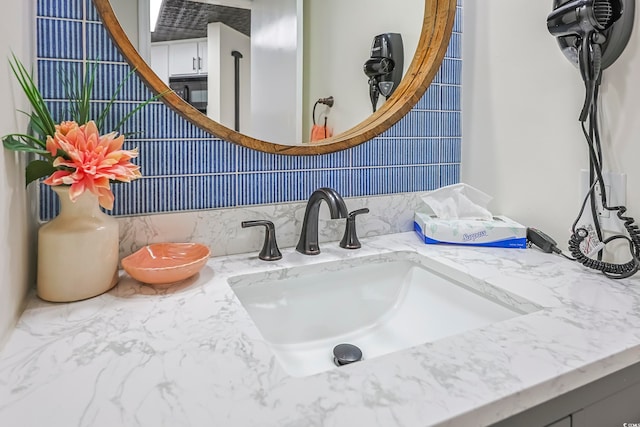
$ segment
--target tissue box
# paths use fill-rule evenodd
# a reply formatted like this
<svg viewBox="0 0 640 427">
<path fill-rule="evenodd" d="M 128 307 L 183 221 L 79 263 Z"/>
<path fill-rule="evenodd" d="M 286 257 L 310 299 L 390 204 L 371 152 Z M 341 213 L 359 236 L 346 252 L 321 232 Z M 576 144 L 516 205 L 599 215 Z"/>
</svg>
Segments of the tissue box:
<svg viewBox="0 0 640 427">
<path fill-rule="evenodd" d="M 512 248 L 526 248 L 526 227 L 504 216 L 494 216 L 492 220 L 442 219 L 423 213 L 416 212 L 414 218 L 414 229 L 424 243 L 429 244 L 452 244 L 491 247 Z"/>
</svg>

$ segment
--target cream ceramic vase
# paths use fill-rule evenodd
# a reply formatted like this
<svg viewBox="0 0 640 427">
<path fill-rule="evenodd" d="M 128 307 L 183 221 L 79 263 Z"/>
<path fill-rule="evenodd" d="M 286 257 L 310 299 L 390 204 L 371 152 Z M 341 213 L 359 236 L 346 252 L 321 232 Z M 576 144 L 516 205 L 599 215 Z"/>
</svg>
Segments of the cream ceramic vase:
<svg viewBox="0 0 640 427">
<path fill-rule="evenodd" d="M 68 302 L 81 300 L 99 295 L 111 289 L 118 281 L 119 232 L 117 221 L 100 210 L 97 196 L 87 190 L 73 203 L 69 197 L 69 186 L 53 186 L 60 200 L 61 210 L 58 216 L 40 227 L 38 234 L 37 295 L 44 300 L 55 302 Z"/>
</svg>

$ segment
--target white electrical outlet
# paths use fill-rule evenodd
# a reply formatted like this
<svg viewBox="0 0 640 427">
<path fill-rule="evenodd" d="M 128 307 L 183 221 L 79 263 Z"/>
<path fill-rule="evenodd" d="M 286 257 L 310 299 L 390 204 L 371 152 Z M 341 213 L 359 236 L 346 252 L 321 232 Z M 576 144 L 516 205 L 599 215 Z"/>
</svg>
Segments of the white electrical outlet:
<svg viewBox="0 0 640 427">
<path fill-rule="evenodd" d="M 617 206 L 624 206 L 626 203 L 626 183 L 627 179 L 626 174 L 622 173 L 608 172 L 603 172 L 603 177 L 605 184 L 605 189 L 608 207 Z M 625 230 L 615 211 L 610 211 L 603 208 L 601 201 L 601 188 L 597 183 L 595 189 L 596 197 L 596 209 L 602 230 L 617 233 L 623 233 Z M 581 170 L 581 200 L 584 198 L 589 190 L 589 170 Z M 586 206 L 585 213 L 590 212 L 589 205 Z"/>
</svg>

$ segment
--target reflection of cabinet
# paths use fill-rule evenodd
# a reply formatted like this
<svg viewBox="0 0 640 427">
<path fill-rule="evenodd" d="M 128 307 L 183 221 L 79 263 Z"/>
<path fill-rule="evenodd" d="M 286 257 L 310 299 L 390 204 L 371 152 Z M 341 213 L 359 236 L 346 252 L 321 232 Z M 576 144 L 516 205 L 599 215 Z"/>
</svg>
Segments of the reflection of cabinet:
<svg viewBox="0 0 640 427">
<path fill-rule="evenodd" d="M 202 41 L 196 41 L 190 40 L 182 42 L 176 42 L 169 44 L 169 71 L 170 75 L 201 74 L 207 72 L 207 44 L 206 40 Z"/>
<path fill-rule="evenodd" d="M 152 43 L 151 56 L 152 69 L 164 80 L 165 75 L 168 77 L 176 75 L 183 75 L 206 74 L 208 70 L 207 43 L 207 39 L 191 39 L 187 40 Z"/>
</svg>

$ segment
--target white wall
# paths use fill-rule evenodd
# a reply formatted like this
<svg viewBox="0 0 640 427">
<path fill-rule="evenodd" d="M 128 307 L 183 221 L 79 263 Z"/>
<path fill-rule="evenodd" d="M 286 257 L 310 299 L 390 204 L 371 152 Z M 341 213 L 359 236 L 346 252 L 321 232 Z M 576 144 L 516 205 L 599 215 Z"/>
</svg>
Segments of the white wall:
<svg viewBox="0 0 640 427">
<path fill-rule="evenodd" d="M 301 83 L 298 74 L 298 51 L 299 42 L 297 33 L 298 23 L 298 15 L 297 0 L 263 0 L 254 2 L 251 13 L 251 36 L 252 40 L 251 51 L 252 68 L 251 73 L 251 106 L 252 128 L 250 135 L 267 141 L 292 145 L 299 142 L 302 135 L 301 112 L 299 108 L 301 91 L 297 88 Z"/>
<path fill-rule="evenodd" d="M 110 0 L 111 5 L 120 24 L 134 47 L 139 50 L 139 43 L 140 37 L 138 31 L 140 23 L 139 20 L 139 8 L 138 1 L 124 0 Z M 146 17 L 148 22 L 148 9 L 145 9 Z"/>
<path fill-rule="evenodd" d="M 304 5 L 305 24 L 304 109 L 304 135 L 307 142 L 312 121 L 311 111 L 316 100 L 330 96 L 335 97 L 335 104 L 329 114 L 329 125 L 334 128 L 334 134 L 340 133 L 354 126 L 372 114 L 368 80 L 363 71 L 363 66 L 369 56 L 374 35 L 391 32 L 400 33 L 403 39 L 404 51 L 404 71 L 406 72 L 414 55 L 420 37 L 424 15 L 424 0 L 405 0 L 392 2 L 383 8 L 372 8 L 370 0 L 329 0 L 317 1 L 305 0 Z M 325 107 L 319 106 L 316 114 L 318 120 L 320 109 Z M 384 99 L 381 95 L 378 106 L 382 105 Z"/>
<path fill-rule="evenodd" d="M 28 244 L 30 237 L 28 229 L 29 218 L 24 181 L 24 161 L 18 161 L 18 155 L 0 148 L 0 270 L 1 274 L 0 285 L 0 349 L 8 336 L 20 313 L 27 289 L 33 278 L 30 260 L 35 260 L 35 252 L 32 245 Z M 28 109 L 23 95 L 11 73 L 7 60 L 13 51 L 28 68 L 32 62 L 32 33 L 34 33 L 32 2 L 15 2 L 12 6 L 4 10 L 4 21 L 0 28 L 0 90 L 3 100 L 0 104 L 0 135 L 16 132 L 24 132 L 27 124 L 23 116 L 16 113 L 16 108 L 24 110 Z"/>
<path fill-rule="evenodd" d="M 579 193 L 579 170 L 588 167 L 587 147 L 577 118 L 584 99 L 583 85 L 578 71 L 561 53 L 554 38 L 546 30 L 546 16 L 551 12 L 551 2 L 523 0 L 493 0 L 481 2 L 466 1 L 464 5 L 463 144 L 462 180 L 494 196 L 495 200 L 490 207 L 493 212 L 505 214 L 526 225 L 541 228 L 557 240 L 562 248 L 566 248 L 571 226 L 579 210 L 582 199 Z M 602 89 L 602 131 L 606 169 L 628 174 L 627 204 L 630 215 L 640 219 L 640 199 L 636 195 L 640 188 L 640 170 L 636 163 L 640 156 L 640 86 L 636 76 L 640 75 L 640 40 L 638 36 L 639 14 L 637 10 L 635 29 L 627 49 L 616 63 L 605 71 Z"/>
<path fill-rule="evenodd" d="M 238 51 L 244 56 L 239 60 L 240 70 L 240 132 L 250 134 L 251 126 L 251 42 L 249 37 L 223 24 L 217 22 L 208 24 L 208 47 L 209 69 L 220 71 L 209 73 L 208 81 L 209 97 L 207 114 L 215 120 L 233 130 L 235 123 L 235 58 L 231 55 L 231 51 Z"/>
<path fill-rule="evenodd" d="M 214 72 L 214 70 L 220 70 L 221 65 L 220 44 L 220 31 L 221 25 L 218 23 L 209 23 L 207 26 L 207 69 L 212 71 L 207 73 L 207 94 L 208 98 L 207 105 L 207 116 L 216 122 L 221 122 L 221 111 L 223 107 L 221 100 L 221 87 L 222 83 L 218 72 Z"/>
</svg>

